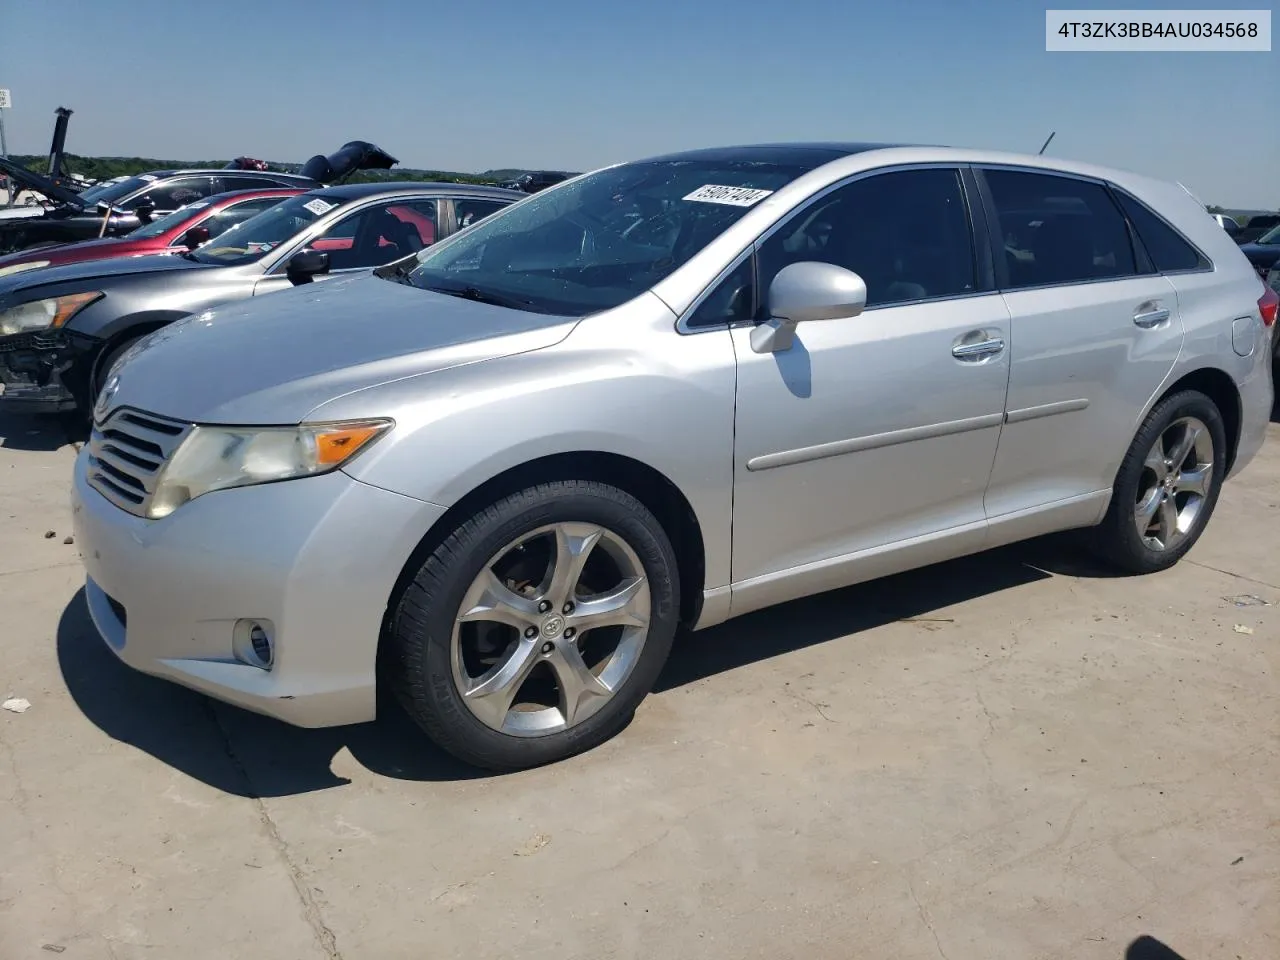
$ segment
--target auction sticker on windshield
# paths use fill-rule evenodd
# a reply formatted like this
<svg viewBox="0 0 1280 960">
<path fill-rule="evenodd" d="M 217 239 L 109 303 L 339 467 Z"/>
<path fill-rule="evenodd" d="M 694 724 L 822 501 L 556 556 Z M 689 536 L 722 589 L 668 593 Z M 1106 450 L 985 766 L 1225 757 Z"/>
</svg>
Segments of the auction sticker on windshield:
<svg viewBox="0 0 1280 960">
<path fill-rule="evenodd" d="M 752 206 L 774 191 L 742 187 L 715 185 L 704 185 L 684 197 L 683 200 L 747 207 Z"/>
<path fill-rule="evenodd" d="M 308 210 L 317 216 L 321 216 L 338 205 L 331 203 L 319 198 L 316 198 L 304 204 L 304 208 Z"/>
</svg>

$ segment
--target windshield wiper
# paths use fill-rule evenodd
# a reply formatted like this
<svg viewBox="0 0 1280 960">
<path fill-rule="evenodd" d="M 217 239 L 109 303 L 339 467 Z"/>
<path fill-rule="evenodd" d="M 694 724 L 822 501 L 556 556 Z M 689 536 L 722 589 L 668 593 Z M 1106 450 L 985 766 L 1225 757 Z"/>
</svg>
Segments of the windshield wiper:
<svg viewBox="0 0 1280 960">
<path fill-rule="evenodd" d="M 532 306 L 532 301 L 508 296 L 484 290 L 474 286 L 452 287 L 435 284 L 423 285 L 424 289 L 477 302 L 500 306 L 511 309 L 527 310 Z"/>
</svg>

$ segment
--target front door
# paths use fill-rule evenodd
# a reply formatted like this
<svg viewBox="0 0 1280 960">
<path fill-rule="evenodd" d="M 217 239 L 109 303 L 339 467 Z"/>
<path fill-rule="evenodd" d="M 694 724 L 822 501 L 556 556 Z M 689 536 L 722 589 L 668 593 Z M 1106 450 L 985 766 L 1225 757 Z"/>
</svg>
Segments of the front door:
<svg viewBox="0 0 1280 960">
<path fill-rule="evenodd" d="M 757 247 L 757 272 L 761 301 L 773 276 L 787 263 L 819 259 L 855 270 L 868 284 L 868 308 L 857 318 L 800 324 L 789 350 L 758 355 L 751 349 L 749 325 L 732 330 L 738 361 L 733 542 L 734 613 L 981 547 L 985 536 L 984 495 L 1000 435 L 1008 373 L 1009 313 L 1002 297 L 977 267 L 968 199 L 957 169 L 931 168 L 881 173 L 859 178 L 810 202 Z"/>
<path fill-rule="evenodd" d="M 1174 365 L 1182 345 L 1183 329 L 1174 286 L 1146 261 L 1111 193 L 1100 182 L 1027 170 L 993 169 L 983 172 L 993 207 L 997 254 L 1004 259 L 1001 282 L 1013 320 L 1008 412 L 986 501 L 995 537 L 1002 540 L 1095 521 L 1104 507 L 1120 463 L 1131 442 L 1143 413 Z"/>
</svg>

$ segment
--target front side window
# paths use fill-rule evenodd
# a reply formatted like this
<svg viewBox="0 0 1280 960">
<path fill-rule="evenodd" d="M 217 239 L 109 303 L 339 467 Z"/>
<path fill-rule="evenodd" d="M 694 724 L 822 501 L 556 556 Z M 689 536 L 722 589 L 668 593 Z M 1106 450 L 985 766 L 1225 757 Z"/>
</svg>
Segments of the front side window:
<svg viewBox="0 0 1280 960">
<path fill-rule="evenodd" d="M 1003 170 L 986 170 L 985 175 L 998 217 L 997 246 L 1002 248 L 1010 289 L 1127 277 L 1138 274 L 1127 224 L 1107 190 L 1098 183 L 1044 173 Z"/>
<path fill-rule="evenodd" d="M 213 242 L 208 243 L 193 253 L 194 258 L 202 262 L 224 266 L 230 266 L 255 262 L 293 237 L 339 206 L 341 201 L 314 194 L 302 194 L 287 199 L 227 230 Z"/>
<path fill-rule="evenodd" d="M 143 194 L 129 201 L 127 206 L 132 210 L 142 205 L 151 205 L 156 211 L 171 211 L 183 206 L 212 196 L 214 192 L 213 178 L 206 176 L 182 177 L 158 183 Z"/>
<path fill-rule="evenodd" d="M 436 203 L 430 200 L 377 204 L 360 210 L 344 218 L 309 244 L 314 249 L 329 253 L 331 271 L 372 268 L 409 256 L 425 247 L 424 235 L 434 240 Z"/>
<path fill-rule="evenodd" d="M 760 290 L 765 291 L 775 275 L 786 265 L 803 261 L 819 261 L 835 264 L 859 274 L 867 285 L 867 307 L 968 294 L 976 290 L 976 267 L 968 210 L 957 169 L 923 169 L 889 172 L 856 180 L 816 200 L 793 215 L 759 247 L 759 271 Z M 767 306 L 761 296 L 761 310 Z"/>
<path fill-rule="evenodd" d="M 783 163 L 707 158 L 674 159 L 622 164 L 532 196 L 475 224 L 422 253 L 407 281 L 422 288 L 499 303 L 518 309 L 570 316 L 583 316 L 616 307 L 658 284 L 748 212 L 758 202 L 809 169 Z"/>
</svg>

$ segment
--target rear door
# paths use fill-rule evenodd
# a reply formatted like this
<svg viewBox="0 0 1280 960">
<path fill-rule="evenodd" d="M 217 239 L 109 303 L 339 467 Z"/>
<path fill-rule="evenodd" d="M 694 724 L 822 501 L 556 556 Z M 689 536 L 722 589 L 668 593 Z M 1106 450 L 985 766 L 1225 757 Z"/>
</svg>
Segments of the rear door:
<svg viewBox="0 0 1280 960">
<path fill-rule="evenodd" d="M 1170 372 L 1182 346 L 1183 328 L 1173 285 L 1151 269 L 1111 191 L 1100 181 L 1036 170 L 996 167 L 979 170 L 992 231 L 996 272 L 1012 318 L 1011 363 L 1006 418 L 985 502 L 995 541 L 1031 535 L 1056 527 L 1093 522 L 1104 503 L 1135 430 L 1136 421 Z"/>
</svg>

